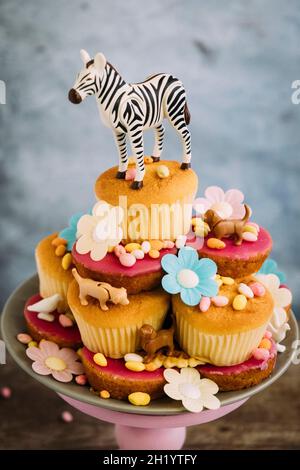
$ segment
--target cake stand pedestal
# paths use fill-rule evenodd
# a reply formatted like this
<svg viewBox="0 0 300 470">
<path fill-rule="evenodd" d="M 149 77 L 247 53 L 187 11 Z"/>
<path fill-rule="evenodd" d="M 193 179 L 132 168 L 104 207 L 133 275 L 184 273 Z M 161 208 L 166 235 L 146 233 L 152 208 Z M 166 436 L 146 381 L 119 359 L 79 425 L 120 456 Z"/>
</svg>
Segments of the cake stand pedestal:
<svg viewBox="0 0 300 470">
<path fill-rule="evenodd" d="M 199 413 L 182 413 L 174 415 L 147 415 L 119 412 L 99 407 L 74 399 L 62 394 L 57 394 L 64 400 L 73 407 L 88 415 L 103 421 L 115 424 L 115 435 L 119 448 L 125 450 L 178 450 L 182 448 L 185 440 L 187 426 L 202 424 L 215 420 L 222 417 L 238 408 L 246 402 L 247 398 L 228 405 L 223 406 L 217 410 L 206 410 Z"/>
</svg>

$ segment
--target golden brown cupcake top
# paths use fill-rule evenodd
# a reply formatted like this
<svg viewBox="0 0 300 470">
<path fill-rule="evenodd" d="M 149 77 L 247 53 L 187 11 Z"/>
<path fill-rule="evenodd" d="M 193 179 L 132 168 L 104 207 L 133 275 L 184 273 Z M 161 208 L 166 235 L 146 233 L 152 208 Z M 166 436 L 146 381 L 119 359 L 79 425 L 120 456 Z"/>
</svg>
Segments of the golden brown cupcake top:
<svg viewBox="0 0 300 470">
<path fill-rule="evenodd" d="M 53 240 L 57 238 L 58 234 L 54 233 L 42 239 L 38 244 L 35 251 L 35 255 L 38 266 L 42 266 L 44 271 L 45 269 L 49 274 L 55 276 L 56 279 L 60 279 L 70 281 L 74 278 L 73 277 L 70 269 L 64 269 L 62 265 L 62 260 L 63 256 L 59 256 L 55 254 L 57 247 L 52 244 Z"/>
</svg>

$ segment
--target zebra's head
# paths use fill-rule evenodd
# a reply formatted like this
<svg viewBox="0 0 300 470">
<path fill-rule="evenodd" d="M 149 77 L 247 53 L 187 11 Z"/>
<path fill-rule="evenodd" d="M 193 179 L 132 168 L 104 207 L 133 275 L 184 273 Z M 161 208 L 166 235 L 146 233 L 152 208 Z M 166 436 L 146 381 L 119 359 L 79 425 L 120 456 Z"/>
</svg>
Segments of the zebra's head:
<svg viewBox="0 0 300 470">
<path fill-rule="evenodd" d="M 86 96 L 95 94 L 95 93 L 100 91 L 101 83 L 104 74 L 106 63 L 107 62 L 105 56 L 101 53 L 97 53 L 93 59 L 91 59 L 87 51 L 82 49 L 80 53 L 84 66 L 77 76 L 74 86 L 70 90 L 68 96 L 69 100 L 74 104 L 78 104 L 86 98 Z"/>
</svg>

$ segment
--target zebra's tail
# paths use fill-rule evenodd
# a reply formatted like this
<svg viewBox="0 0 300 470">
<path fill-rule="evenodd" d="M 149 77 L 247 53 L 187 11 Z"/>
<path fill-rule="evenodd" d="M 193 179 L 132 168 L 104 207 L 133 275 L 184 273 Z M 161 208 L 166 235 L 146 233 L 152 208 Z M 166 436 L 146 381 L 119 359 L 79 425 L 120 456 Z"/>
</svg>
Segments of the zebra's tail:
<svg viewBox="0 0 300 470">
<path fill-rule="evenodd" d="M 189 125 L 191 120 L 191 115 L 186 101 L 184 108 L 184 116 L 186 124 Z"/>
</svg>

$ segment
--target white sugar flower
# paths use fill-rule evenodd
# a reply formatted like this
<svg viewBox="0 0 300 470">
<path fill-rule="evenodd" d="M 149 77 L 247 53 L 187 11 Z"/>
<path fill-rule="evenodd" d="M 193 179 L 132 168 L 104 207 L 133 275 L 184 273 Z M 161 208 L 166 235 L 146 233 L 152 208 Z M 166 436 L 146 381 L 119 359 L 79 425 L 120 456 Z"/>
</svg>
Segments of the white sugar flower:
<svg viewBox="0 0 300 470">
<path fill-rule="evenodd" d="M 202 379 L 200 377 L 200 373 L 194 368 L 181 368 L 180 373 L 173 369 L 166 369 L 164 372 L 164 376 L 168 383 L 164 387 L 164 392 L 171 398 L 175 400 L 181 400 L 183 405 L 188 411 L 195 412 L 200 412 L 205 406 L 205 408 L 214 410 L 220 408 L 220 402 L 218 398 L 214 396 L 219 391 L 217 384 L 211 380 L 206 378 Z"/>
<path fill-rule="evenodd" d="M 78 253 L 83 254 L 90 253 L 91 260 L 99 261 L 105 257 L 109 248 L 118 245 L 122 239 L 123 235 L 122 229 L 120 225 L 123 219 L 123 210 L 120 206 L 113 207 L 103 201 L 99 201 L 94 207 L 91 215 L 86 214 L 79 219 L 77 226 L 77 235 L 78 239 L 76 243 L 76 249 Z"/>
</svg>

